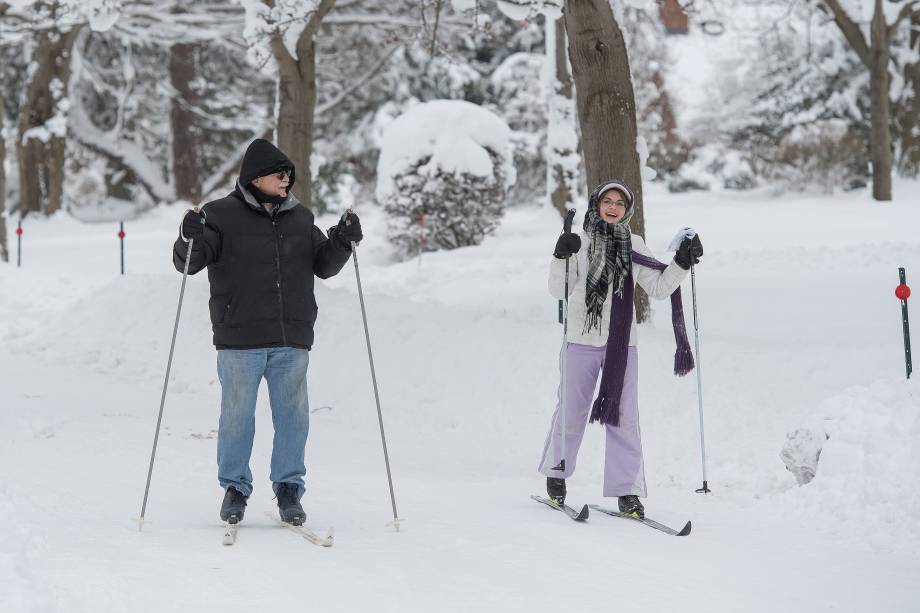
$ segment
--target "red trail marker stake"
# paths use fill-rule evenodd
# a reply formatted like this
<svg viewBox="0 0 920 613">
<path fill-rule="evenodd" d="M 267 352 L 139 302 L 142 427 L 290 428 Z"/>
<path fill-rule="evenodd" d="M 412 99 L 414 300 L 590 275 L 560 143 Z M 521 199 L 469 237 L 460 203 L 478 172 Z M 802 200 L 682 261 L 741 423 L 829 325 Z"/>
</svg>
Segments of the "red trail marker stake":
<svg viewBox="0 0 920 613">
<path fill-rule="evenodd" d="M 17 268 L 21 267 L 21 253 L 22 237 L 23 233 L 22 224 L 22 219 L 20 218 L 18 222 L 16 231 L 15 232 L 17 236 Z"/>
<path fill-rule="evenodd" d="M 124 222 L 119 222 L 119 231 L 117 235 L 120 241 L 120 247 L 121 269 L 121 275 L 125 275 L 125 257 L 124 240 L 125 236 L 124 227 Z"/>
<path fill-rule="evenodd" d="M 896 297 L 901 301 L 902 317 L 906 371 L 907 380 L 909 379 L 912 372 L 912 365 L 910 347 L 910 338 L 907 299 L 911 296 L 911 291 L 906 282 L 905 268 L 899 267 L 899 274 L 900 283 L 895 290 Z"/>
</svg>

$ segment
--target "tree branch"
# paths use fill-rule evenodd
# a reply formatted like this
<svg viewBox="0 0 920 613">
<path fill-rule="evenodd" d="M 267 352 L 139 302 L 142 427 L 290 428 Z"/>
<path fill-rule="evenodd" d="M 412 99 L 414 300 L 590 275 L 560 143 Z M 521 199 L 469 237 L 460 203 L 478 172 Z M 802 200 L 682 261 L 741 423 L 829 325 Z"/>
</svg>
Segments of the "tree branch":
<svg viewBox="0 0 920 613">
<path fill-rule="evenodd" d="M 316 108 L 314 116 L 318 116 L 332 109 L 346 99 L 350 94 L 368 83 L 382 68 L 390 58 L 401 46 L 397 44 L 393 46 L 366 72 L 354 80 L 350 86 L 346 88 L 330 101 L 324 103 Z"/>
<path fill-rule="evenodd" d="M 867 67 L 871 68 L 871 53 L 870 48 L 860 28 L 849 16 L 840 4 L 839 0 L 821 0 L 833 13 L 834 19 L 844 36 L 860 59 Z"/>
<path fill-rule="evenodd" d="M 316 10 L 311 16 L 297 42 L 296 48 L 298 56 L 298 60 L 309 50 L 306 48 L 313 44 L 314 37 L 319 27 L 323 20 L 333 7 L 336 0 L 321 0 Z"/>
<path fill-rule="evenodd" d="M 920 0 L 912 0 L 903 6 L 894 22 L 887 27 L 887 36 L 889 43 L 902 21 L 913 14 L 920 4 Z"/>
</svg>

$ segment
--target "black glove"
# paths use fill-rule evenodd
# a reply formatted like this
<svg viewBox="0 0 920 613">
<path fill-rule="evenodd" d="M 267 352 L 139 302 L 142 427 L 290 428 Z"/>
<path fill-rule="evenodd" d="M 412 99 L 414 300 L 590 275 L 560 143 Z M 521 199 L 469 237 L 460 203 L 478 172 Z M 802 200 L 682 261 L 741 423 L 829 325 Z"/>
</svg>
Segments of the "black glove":
<svg viewBox="0 0 920 613">
<path fill-rule="evenodd" d="M 699 263 L 699 259 L 703 254 L 703 248 L 698 234 L 692 237 L 685 237 L 679 246 L 675 254 L 674 259 L 681 268 L 687 270 L 690 268 L 691 264 L 695 265 Z"/>
<path fill-rule="evenodd" d="M 181 226 L 181 231 L 183 239 L 187 242 L 192 239 L 197 241 L 203 235 L 205 219 L 204 215 L 200 211 L 188 210 L 184 217 Z"/>
<path fill-rule="evenodd" d="M 359 217 L 354 212 L 348 211 L 342 217 L 337 225 L 329 229 L 328 233 L 330 238 L 337 241 L 341 245 L 351 250 L 351 242 L 359 243 L 363 238 Z"/>
<path fill-rule="evenodd" d="M 581 247 L 581 240 L 577 233 L 565 232 L 558 238 L 553 255 L 559 259 L 564 259 L 578 252 Z"/>
</svg>

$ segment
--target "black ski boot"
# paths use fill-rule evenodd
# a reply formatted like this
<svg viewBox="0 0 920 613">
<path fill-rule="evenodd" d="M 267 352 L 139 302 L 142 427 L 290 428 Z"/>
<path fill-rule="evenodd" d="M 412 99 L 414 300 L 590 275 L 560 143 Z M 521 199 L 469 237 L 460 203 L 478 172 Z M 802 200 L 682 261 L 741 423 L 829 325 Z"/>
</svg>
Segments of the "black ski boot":
<svg viewBox="0 0 920 613">
<path fill-rule="evenodd" d="M 547 492 L 549 499 L 559 505 L 563 505 L 566 494 L 566 488 L 565 479 L 551 477 L 547 477 Z"/>
<path fill-rule="evenodd" d="M 644 508 L 636 495 L 627 495 L 618 497 L 618 503 L 619 511 L 623 513 L 637 516 L 639 518 L 644 518 Z"/>
<path fill-rule="evenodd" d="M 302 525 L 306 518 L 305 512 L 300 504 L 298 486 L 292 483 L 282 483 L 278 485 L 276 495 L 280 516 L 282 521 L 296 526 Z"/>
<path fill-rule="evenodd" d="M 220 515 L 221 520 L 234 524 L 240 522 L 243 518 L 248 498 L 230 485 L 227 489 L 221 506 Z"/>
</svg>

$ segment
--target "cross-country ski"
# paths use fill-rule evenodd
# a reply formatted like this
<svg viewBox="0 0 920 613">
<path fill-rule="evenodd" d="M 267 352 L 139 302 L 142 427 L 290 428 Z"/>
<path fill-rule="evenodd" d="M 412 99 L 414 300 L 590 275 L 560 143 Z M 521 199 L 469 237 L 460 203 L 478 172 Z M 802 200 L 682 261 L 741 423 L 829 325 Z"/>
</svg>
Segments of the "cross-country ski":
<svg viewBox="0 0 920 613">
<path fill-rule="evenodd" d="M 277 524 L 299 535 L 304 539 L 315 545 L 323 547 L 332 547 L 334 543 L 334 530 L 332 526 L 327 530 L 325 538 L 320 536 L 305 526 L 301 525 L 294 525 L 290 523 L 282 521 L 280 517 L 268 511 L 265 515 L 270 518 Z"/>
<path fill-rule="evenodd" d="M 583 521 L 587 519 L 589 514 L 588 506 L 584 505 L 580 510 L 578 510 L 568 505 L 555 502 L 552 500 L 541 496 L 531 495 L 532 499 L 556 510 L 561 511 L 575 521 Z"/>
<path fill-rule="evenodd" d="M 685 525 L 679 531 L 664 525 L 646 517 L 640 517 L 634 514 L 611 510 L 597 505 L 590 504 L 589 507 L 601 513 L 611 516 L 638 522 L 670 535 L 675 536 L 686 536 L 690 534 L 691 528 L 691 522 L 687 521 Z"/>
<path fill-rule="evenodd" d="M 238 535 L 239 523 L 234 523 L 226 522 L 224 528 L 224 532 L 222 540 L 223 545 L 229 546 L 235 544 Z"/>
</svg>

